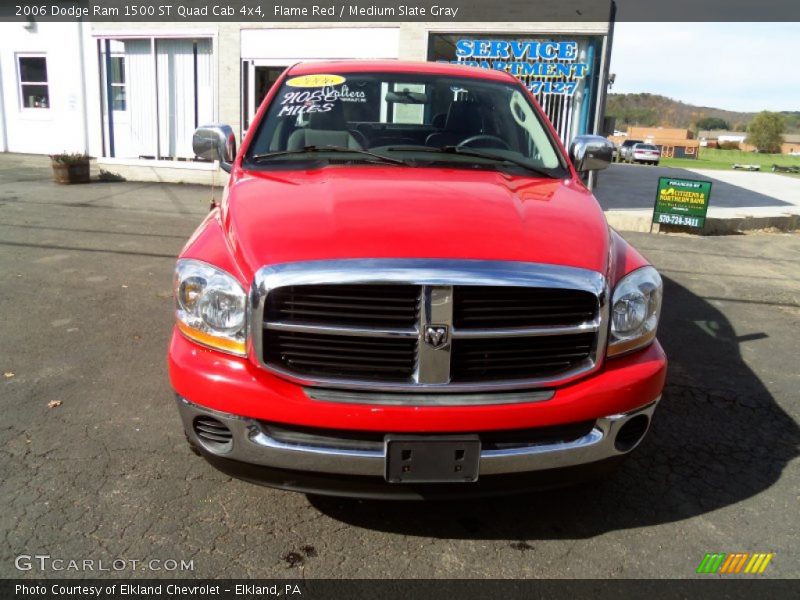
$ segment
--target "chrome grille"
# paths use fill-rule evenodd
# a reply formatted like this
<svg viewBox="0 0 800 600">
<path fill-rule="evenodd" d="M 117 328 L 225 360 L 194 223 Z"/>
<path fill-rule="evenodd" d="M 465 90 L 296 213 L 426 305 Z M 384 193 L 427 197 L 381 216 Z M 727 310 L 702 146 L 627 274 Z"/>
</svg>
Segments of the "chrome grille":
<svg viewBox="0 0 800 600">
<path fill-rule="evenodd" d="M 528 327 L 562 325 L 574 325 L 593 320 L 597 312 L 597 297 L 593 293 L 579 290 L 517 287 L 497 287 L 459 286 L 454 289 L 454 328 L 499 327 Z"/>
<path fill-rule="evenodd" d="M 562 335 L 535 337 L 493 338 L 455 340 L 451 364 L 451 381 L 458 382 L 519 379 L 523 378 L 552 376 L 567 372 L 588 358 L 591 352 L 595 336 L 593 332 L 573 335 Z"/>
<path fill-rule="evenodd" d="M 416 340 L 409 338 L 378 338 L 335 335 L 324 335 L 285 331 L 269 330 L 265 337 L 265 358 L 268 363 L 280 364 L 296 373 L 304 375 L 319 375 L 370 380 L 408 381 L 415 368 Z"/>
<path fill-rule="evenodd" d="M 517 262 L 402 259 L 353 260 L 282 264 L 258 271 L 251 296 L 250 320 L 254 348 L 263 366 L 300 384 L 333 388 L 397 391 L 463 391 L 517 389 L 549 386 L 575 379 L 599 367 L 605 347 L 608 312 L 608 294 L 604 278 L 599 273 L 575 268 Z"/>
<path fill-rule="evenodd" d="M 372 285 L 366 286 L 325 284 L 315 285 L 287 286 L 276 290 L 271 294 L 267 317 L 268 321 L 341 325 L 364 325 L 374 327 L 413 327 L 417 320 L 419 290 L 417 286 L 409 285 Z"/>
</svg>

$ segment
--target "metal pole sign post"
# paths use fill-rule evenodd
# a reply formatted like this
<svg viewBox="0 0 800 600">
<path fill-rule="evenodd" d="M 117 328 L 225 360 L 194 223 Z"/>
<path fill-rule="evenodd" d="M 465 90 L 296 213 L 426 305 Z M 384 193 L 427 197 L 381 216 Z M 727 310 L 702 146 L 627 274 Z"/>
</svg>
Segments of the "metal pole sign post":
<svg viewBox="0 0 800 600">
<path fill-rule="evenodd" d="M 657 223 L 661 225 L 675 225 L 694 228 L 703 229 L 709 204 L 712 182 L 661 177 L 659 179 L 651 227 L 652 232 L 652 223 Z"/>
</svg>

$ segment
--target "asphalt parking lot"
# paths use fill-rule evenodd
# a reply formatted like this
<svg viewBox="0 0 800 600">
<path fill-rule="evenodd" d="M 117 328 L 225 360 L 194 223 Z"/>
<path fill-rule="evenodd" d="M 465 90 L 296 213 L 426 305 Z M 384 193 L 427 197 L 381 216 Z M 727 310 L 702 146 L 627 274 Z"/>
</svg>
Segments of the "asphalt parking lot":
<svg viewBox="0 0 800 600">
<path fill-rule="evenodd" d="M 759 234 L 707 238 L 678 235 L 625 234 L 661 271 L 666 280 L 665 307 L 659 336 L 671 360 L 668 384 L 649 437 L 637 453 L 606 482 L 509 499 L 425 504 L 350 501 L 283 492 L 228 478 L 191 453 L 186 445 L 167 379 L 165 353 L 172 324 L 171 277 L 174 258 L 208 208 L 209 190 L 200 187 L 146 183 L 102 183 L 65 187 L 50 183 L 48 169 L 0 156 L 0 424 L 0 577 L 84 576 L 315 577 L 691 577 L 706 552 L 775 552 L 765 577 L 800 577 L 800 460 L 800 360 L 800 234 Z M 15 556 L 45 554 L 69 560 L 193 560 L 193 572 L 127 570 L 120 573 L 17 572 Z"/>
<path fill-rule="evenodd" d="M 659 177 L 710 180 L 712 184 L 712 206 L 716 208 L 752 208 L 777 207 L 792 208 L 800 198 L 800 181 L 777 174 L 739 171 L 717 171 L 709 170 L 697 171 L 685 169 L 635 164 L 615 163 L 607 170 L 598 174 L 598 183 L 594 193 L 604 210 L 635 209 L 652 209 L 654 202 Z"/>
</svg>

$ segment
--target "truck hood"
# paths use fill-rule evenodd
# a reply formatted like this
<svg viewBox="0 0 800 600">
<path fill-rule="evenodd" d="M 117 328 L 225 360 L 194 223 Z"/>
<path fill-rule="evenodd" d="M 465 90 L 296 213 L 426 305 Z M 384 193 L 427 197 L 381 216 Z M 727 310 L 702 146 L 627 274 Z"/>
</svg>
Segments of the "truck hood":
<svg viewBox="0 0 800 600">
<path fill-rule="evenodd" d="M 537 262 L 579 267 L 605 273 L 608 257 L 609 232 L 603 213 L 594 198 L 580 183 L 571 180 L 521 177 L 495 171 L 381 166 L 331 166 L 315 170 L 247 172 L 236 177 L 228 191 L 227 202 L 223 204 L 223 221 L 234 256 L 247 278 L 264 265 L 307 260 L 361 258 L 454 258 Z"/>
</svg>

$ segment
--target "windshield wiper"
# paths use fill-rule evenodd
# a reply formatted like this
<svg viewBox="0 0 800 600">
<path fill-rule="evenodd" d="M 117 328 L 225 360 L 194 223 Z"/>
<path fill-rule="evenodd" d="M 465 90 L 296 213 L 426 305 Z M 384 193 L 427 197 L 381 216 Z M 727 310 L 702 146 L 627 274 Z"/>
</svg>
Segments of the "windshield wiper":
<svg viewBox="0 0 800 600">
<path fill-rule="evenodd" d="M 386 147 L 387 151 L 398 151 L 421 152 L 452 154 L 481 158 L 520 167 L 524 169 L 549 178 L 556 178 L 556 175 L 545 169 L 533 166 L 523 161 L 463 146 L 450 145 L 436 148 L 427 146 L 409 146 Z"/>
<path fill-rule="evenodd" d="M 253 155 L 247 158 L 251 161 L 266 161 L 278 157 L 296 154 L 334 152 L 340 152 L 365 155 L 378 160 L 384 163 L 409 166 L 407 162 L 403 160 L 382 155 L 365 150 L 350 148 L 341 146 L 331 145 L 318 146 L 316 145 L 309 145 L 300 149 L 276 151 Z"/>
</svg>

